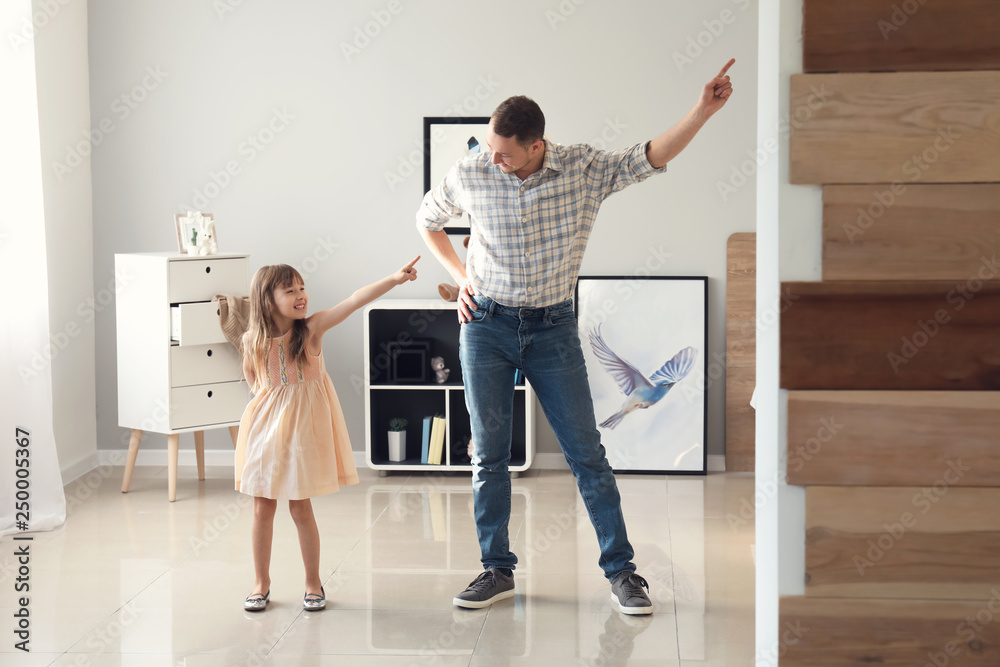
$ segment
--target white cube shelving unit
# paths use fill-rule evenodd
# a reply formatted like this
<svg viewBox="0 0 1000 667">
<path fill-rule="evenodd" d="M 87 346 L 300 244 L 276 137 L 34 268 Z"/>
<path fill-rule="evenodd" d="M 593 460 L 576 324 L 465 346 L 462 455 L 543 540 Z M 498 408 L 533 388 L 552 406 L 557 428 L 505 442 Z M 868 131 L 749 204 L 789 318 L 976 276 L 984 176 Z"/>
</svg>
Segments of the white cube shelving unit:
<svg viewBox="0 0 1000 667">
<path fill-rule="evenodd" d="M 143 432 L 149 431 L 168 435 L 168 496 L 172 502 L 176 496 L 176 476 L 179 433 L 194 432 L 199 478 L 204 479 L 204 429 L 229 427 L 234 444 L 239 423 L 251 395 L 243 377 L 240 355 L 222 333 L 217 306 L 211 302 L 215 294 L 245 295 L 249 293 L 249 260 L 247 254 L 226 254 L 199 256 L 170 253 L 115 254 L 115 269 L 120 285 L 116 298 L 118 401 L 119 425 L 132 431 L 122 491 L 127 492 Z"/>
<path fill-rule="evenodd" d="M 364 312 L 364 383 L 366 430 L 365 449 L 367 466 L 378 471 L 471 471 L 471 463 L 456 451 L 462 441 L 471 436 L 470 418 L 466 406 L 458 349 L 460 324 L 457 319 L 457 304 L 437 300 L 381 299 L 367 306 Z M 534 392 L 526 381 L 515 386 L 510 471 L 516 474 L 531 466 L 534 455 Z M 399 381 L 391 372 L 394 354 L 398 354 L 398 344 L 409 345 L 414 342 L 420 343 L 425 350 L 426 377 L 422 380 Z M 447 422 L 442 464 L 422 464 L 421 459 L 423 418 L 436 414 L 443 416 Z M 394 462 L 389 460 L 387 431 L 389 420 L 398 417 L 407 419 L 406 461 Z M 441 356 L 450 370 L 448 381 L 443 384 L 436 383 L 428 361 L 435 356 Z"/>
</svg>

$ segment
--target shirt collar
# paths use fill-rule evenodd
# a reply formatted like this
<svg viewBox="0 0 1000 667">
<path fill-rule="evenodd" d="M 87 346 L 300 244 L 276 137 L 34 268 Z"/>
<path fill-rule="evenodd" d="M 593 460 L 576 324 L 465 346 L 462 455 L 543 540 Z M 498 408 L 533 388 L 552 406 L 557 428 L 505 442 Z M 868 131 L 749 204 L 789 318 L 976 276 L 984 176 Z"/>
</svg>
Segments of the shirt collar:
<svg viewBox="0 0 1000 667">
<path fill-rule="evenodd" d="M 558 150 L 561 147 L 547 139 L 544 139 L 545 143 L 545 154 L 542 167 L 540 171 L 544 171 L 546 169 L 551 169 L 555 171 L 561 172 L 563 167 Z"/>
</svg>

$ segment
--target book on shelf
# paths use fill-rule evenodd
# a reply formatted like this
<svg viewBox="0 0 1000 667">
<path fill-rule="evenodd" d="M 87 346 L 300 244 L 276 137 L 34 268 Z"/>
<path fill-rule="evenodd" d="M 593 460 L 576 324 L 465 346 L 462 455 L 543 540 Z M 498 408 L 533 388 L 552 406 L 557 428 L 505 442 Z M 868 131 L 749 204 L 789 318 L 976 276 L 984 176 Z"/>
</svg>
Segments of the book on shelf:
<svg viewBox="0 0 1000 667">
<path fill-rule="evenodd" d="M 428 464 L 439 465 L 442 463 L 443 449 L 446 432 L 446 422 L 444 418 L 439 416 L 434 416 L 431 434 L 431 439 L 428 460 Z"/>
<path fill-rule="evenodd" d="M 430 439 L 433 417 L 430 416 L 423 419 L 422 438 L 421 463 L 427 464 L 428 460 Z"/>
</svg>

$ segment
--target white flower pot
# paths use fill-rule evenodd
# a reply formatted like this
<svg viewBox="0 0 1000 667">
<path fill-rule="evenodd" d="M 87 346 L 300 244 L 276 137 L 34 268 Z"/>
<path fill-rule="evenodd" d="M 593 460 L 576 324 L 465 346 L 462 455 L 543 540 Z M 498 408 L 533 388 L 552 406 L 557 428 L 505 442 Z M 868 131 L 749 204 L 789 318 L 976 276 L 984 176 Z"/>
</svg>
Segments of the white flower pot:
<svg viewBox="0 0 1000 667">
<path fill-rule="evenodd" d="M 389 460 L 393 462 L 401 462 L 405 460 L 406 456 L 406 431 L 388 431 L 389 453 Z"/>
</svg>

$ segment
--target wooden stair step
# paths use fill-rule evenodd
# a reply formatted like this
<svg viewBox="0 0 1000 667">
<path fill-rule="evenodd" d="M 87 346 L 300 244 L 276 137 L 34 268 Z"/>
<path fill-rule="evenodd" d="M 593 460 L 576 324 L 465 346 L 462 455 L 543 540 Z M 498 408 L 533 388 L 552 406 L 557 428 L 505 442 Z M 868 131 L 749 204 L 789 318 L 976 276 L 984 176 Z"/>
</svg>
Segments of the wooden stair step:
<svg viewBox="0 0 1000 667">
<path fill-rule="evenodd" d="M 775 639 L 774 654 L 780 653 L 780 667 L 833 667 L 867 665 L 886 667 L 962 666 L 995 667 L 1000 661 L 1000 591 L 987 604 L 980 600 L 957 600 L 953 601 L 872 599 L 859 604 L 859 600 L 794 596 L 782 596 L 779 601 L 779 636 Z"/>
<path fill-rule="evenodd" d="M 964 281 L 889 282 L 855 281 L 782 283 L 781 329 L 781 386 L 786 389 L 901 390 L 1000 390 L 1000 281 L 972 277 Z M 1000 279 L 1000 267 L 987 263 L 983 276 Z"/>
<path fill-rule="evenodd" d="M 823 188 L 823 247 L 822 270 L 824 280 L 960 280 L 975 275 L 985 260 L 1000 256 L 1000 184 L 934 184 L 930 185 L 897 183 L 869 185 L 828 185 Z"/>
<path fill-rule="evenodd" d="M 804 0 L 803 41 L 803 67 L 805 72 L 923 71 L 946 70 L 1000 70 L 1000 3 L 977 0 L 950 0 L 946 2 L 930 2 L 923 0 Z"/>
<path fill-rule="evenodd" d="M 788 431 L 787 482 L 796 485 L 905 486 L 933 485 L 954 459 L 976 464 L 962 476 L 958 486 L 997 486 L 1000 481 L 1000 392 L 868 391 L 789 391 L 788 396 Z"/>
<path fill-rule="evenodd" d="M 996 567 L 1000 546 L 1000 488 L 970 488 L 958 486 L 976 461 L 953 459 L 939 470 L 935 483 L 922 487 L 832 487 L 814 486 L 806 488 L 806 595 L 882 598 L 989 599 L 991 589 L 1000 588 L 1000 567 Z"/>
<path fill-rule="evenodd" d="M 957 183 L 1000 182 L 1000 71 L 974 72 L 910 72 L 842 74 L 803 74 L 791 76 L 790 113 L 790 182 L 797 184 L 857 183 Z"/>
</svg>

